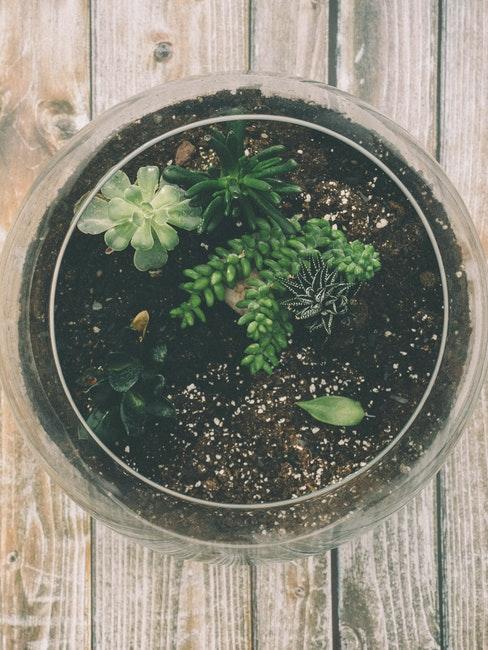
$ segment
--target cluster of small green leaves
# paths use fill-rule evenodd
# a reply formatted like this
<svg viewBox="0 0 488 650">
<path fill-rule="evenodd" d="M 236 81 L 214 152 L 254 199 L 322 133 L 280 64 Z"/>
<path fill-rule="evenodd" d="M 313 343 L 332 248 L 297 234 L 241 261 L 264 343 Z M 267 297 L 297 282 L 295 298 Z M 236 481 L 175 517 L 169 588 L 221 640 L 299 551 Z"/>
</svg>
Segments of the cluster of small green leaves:
<svg viewBox="0 0 488 650">
<path fill-rule="evenodd" d="M 104 441 L 119 439 L 122 432 L 129 436 L 141 435 L 149 423 L 164 423 L 164 426 L 173 426 L 175 414 L 174 405 L 162 395 L 165 384 L 163 369 L 167 354 L 166 344 L 147 345 L 145 341 L 138 342 L 135 354 L 131 354 L 126 351 L 128 343 L 126 339 L 122 351 L 109 353 L 103 365 L 86 371 L 82 379 L 82 387 L 89 396 L 92 403 L 92 410 L 86 421 L 89 427 Z M 82 430 L 79 434 L 84 437 Z"/>
<path fill-rule="evenodd" d="M 345 237 L 342 239 L 322 256 L 327 265 L 342 274 L 348 283 L 362 282 L 372 279 L 374 275 L 381 267 L 379 255 L 371 244 L 365 244 L 359 240 L 349 243 Z"/>
<path fill-rule="evenodd" d="M 246 348 L 242 363 L 253 373 L 263 370 L 270 373 L 277 364 L 280 352 L 287 347 L 292 328 L 288 311 L 281 306 L 278 295 L 285 290 L 278 279 L 297 275 L 302 261 L 309 260 L 318 255 L 327 259 L 327 264 L 338 269 L 347 258 L 347 267 L 340 271 L 352 282 L 359 282 L 369 279 L 379 267 L 378 256 L 373 247 L 364 246 L 361 242 L 361 252 L 355 247 L 355 259 L 350 258 L 349 251 L 356 243 L 349 244 L 344 234 L 325 219 L 311 219 L 302 226 L 295 218 L 289 220 L 294 236 L 287 236 L 278 228 L 259 218 L 256 223 L 258 231 L 229 241 L 227 248 L 217 247 L 206 263 L 187 269 L 183 273 L 189 280 L 180 286 L 191 295 L 189 299 L 171 311 L 171 317 L 180 318 L 183 328 L 191 326 L 198 320 L 205 322 L 204 306 L 212 307 L 216 300 L 224 300 L 226 287 L 233 288 L 239 281 L 246 280 L 247 288 L 243 300 L 235 306 L 246 311 L 238 322 L 247 328 L 247 334 L 254 342 Z"/>
<path fill-rule="evenodd" d="M 273 373 L 273 368 L 279 364 L 279 353 L 288 346 L 288 339 L 293 332 L 293 327 L 290 321 L 290 315 L 288 311 L 281 308 L 277 296 L 281 289 L 272 282 L 264 281 L 258 277 L 249 279 L 247 283 L 250 287 L 246 290 L 244 299 L 235 306 L 246 310 L 237 323 L 247 328 L 247 335 L 254 341 L 245 350 L 241 365 L 249 368 L 250 372 L 254 374 L 262 370 L 269 374 Z"/>
<path fill-rule="evenodd" d="M 201 232 L 213 232 L 225 217 L 243 218 L 251 230 L 255 230 L 259 215 L 263 215 L 270 224 L 277 227 L 285 233 L 292 234 L 289 222 L 280 211 L 282 195 L 301 192 L 301 187 L 278 178 L 298 167 L 293 159 L 284 160 L 280 155 L 286 150 L 283 145 L 270 146 L 253 155 L 246 155 L 244 146 L 245 136 L 245 123 L 237 120 L 226 125 L 225 133 L 215 128 L 211 129 L 212 136 L 209 144 L 219 157 L 220 167 L 212 167 L 205 171 L 192 171 L 177 165 L 170 165 L 162 172 L 165 180 L 179 185 L 187 190 L 186 196 L 204 209 Z"/>
<path fill-rule="evenodd" d="M 77 226 L 83 233 L 93 235 L 105 233 L 104 239 L 109 251 L 124 251 L 130 244 L 134 250 L 134 266 L 141 271 L 155 270 L 163 267 L 168 258 L 168 252 L 174 249 L 179 243 L 177 228 L 188 230 L 195 230 L 201 222 L 201 209 L 193 206 L 181 188 L 169 184 L 160 178 L 159 168 L 155 166 L 145 166 L 138 169 L 136 181 L 132 184 L 126 173 L 120 170 L 114 173 L 88 205 L 79 218 Z M 81 197 L 75 207 L 75 213 L 85 198 Z"/>
</svg>

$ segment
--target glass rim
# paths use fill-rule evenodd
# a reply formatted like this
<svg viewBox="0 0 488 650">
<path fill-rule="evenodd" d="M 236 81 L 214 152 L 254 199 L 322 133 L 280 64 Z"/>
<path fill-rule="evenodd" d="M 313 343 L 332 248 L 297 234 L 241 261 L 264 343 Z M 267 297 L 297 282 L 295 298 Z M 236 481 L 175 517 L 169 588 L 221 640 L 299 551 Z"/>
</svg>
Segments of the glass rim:
<svg viewBox="0 0 488 650">
<path fill-rule="evenodd" d="M 58 252 L 50 286 L 49 299 L 48 322 L 50 345 L 57 373 L 66 398 L 83 428 L 106 454 L 132 476 L 160 492 L 195 505 L 218 509 L 246 511 L 254 511 L 287 507 L 322 497 L 350 483 L 376 466 L 398 443 L 410 428 L 422 410 L 435 384 L 443 358 L 447 339 L 449 316 L 449 297 L 446 275 L 441 253 L 435 236 L 420 206 L 408 189 L 386 164 L 358 143 L 327 127 L 294 117 L 282 115 L 243 113 L 201 119 L 170 130 L 147 141 L 134 149 L 108 170 L 85 196 L 66 233 Z M 238 120 L 255 121 L 270 121 L 290 123 L 324 133 L 354 148 L 376 165 L 394 182 L 415 210 L 428 235 L 435 254 L 441 278 L 443 298 L 443 326 L 439 350 L 429 383 L 415 409 L 397 435 L 376 455 L 366 464 L 343 478 L 322 488 L 294 498 L 260 503 L 241 503 L 213 501 L 190 496 L 159 484 L 135 470 L 104 444 L 88 425 L 79 410 L 67 385 L 61 366 L 57 349 L 55 319 L 56 296 L 60 270 L 67 247 L 78 221 L 93 198 L 112 175 L 121 169 L 138 155 L 161 141 L 193 129 L 213 124 Z"/>
</svg>

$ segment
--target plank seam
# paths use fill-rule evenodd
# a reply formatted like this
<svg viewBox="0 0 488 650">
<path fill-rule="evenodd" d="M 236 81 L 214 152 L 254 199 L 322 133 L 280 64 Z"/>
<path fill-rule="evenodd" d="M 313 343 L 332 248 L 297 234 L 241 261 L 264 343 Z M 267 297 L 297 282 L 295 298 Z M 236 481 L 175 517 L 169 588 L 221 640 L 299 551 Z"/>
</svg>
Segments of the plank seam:
<svg viewBox="0 0 488 650">
<path fill-rule="evenodd" d="M 247 72 L 252 72 L 253 60 L 252 50 L 253 44 L 252 45 L 253 24 L 254 17 L 253 8 L 253 0 L 248 0 L 248 15 L 247 28 L 248 26 L 247 35 Z"/>
<path fill-rule="evenodd" d="M 439 162 L 441 157 L 441 127 L 443 111 L 443 84 L 442 80 L 443 66 L 443 47 L 444 41 L 443 36 L 444 24 L 444 0 L 438 0 L 437 23 L 437 69 L 436 92 L 436 97 L 435 150 L 435 157 Z"/>
<path fill-rule="evenodd" d="M 88 628 L 90 637 L 87 640 L 89 650 L 94 650 L 96 641 L 95 636 L 95 610 L 94 612 L 96 582 L 95 569 L 96 565 L 95 530 L 95 524 L 93 519 L 90 515 L 89 524 L 89 542 L 90 564 L 90 581 L 89 596 L 90 600 L 89 604 L 88 613 L 90 620 Z M 93 30 L 94 21 L 93 18 L 93 0 L 87 0 L 88 12 L 88 49 L 89 63 L 88 67 L 89 81 L 89 98 L 88 103 L 89 119 L 93 121 L 94 113 L 94 60 L 93 51 L 94 47 Z"/>
<path fill-rule="evenodd" d="M 340 0 L 329 0 L 328 27 L 328 85 L 337 86 L 337 63 L 338 55 L 337 51 L 338 47 L 338 32 L 339 10 L 339 6 Z"/>
<path fill-rule="evenodd" d="M 339 618 L 340 596 L 340 582 L 339 549 L 335 548 L 330 551 L 330 568 L 331 602 L 331 611 L 332 627 L 331 631 L 332 645 L 333 650 L 341 650 L 341 636 Z"/>
<path fill-rule="evenodd" d="M 443 473 L 441 469 L 436 476 L 436 502 L 437 554 L 437 579 L 438 601 L 439 644 L 441 650 L 447 650 L 448 646 L 448 639 L 446 622 L 447 604 L 446 576 L 445 575 L 446 568 L 445 563 L 445 536 L 444 532 L 445 520 L 445 497 Z"/>
<path fill-rule="evenodd" d="M 447 615 L 448 607 L 447 600 L 448 596 L 447 592 L 445 535 L 446 515 L 445 517 L 446 499 L 444 481 L 444 468 L 437 473 L 435 485 L 436 499 L 436 535 L 437 557 L 437 583 L 438 605 L 439 645 L 441 650 L 447 650 L 449 642 L 448 638 Z M 436 91 L 435 153 L 436 159 L 440 162 L 441 155 L 443 104 L 444 94 L 443 90 L 444 20 L 444 0 L 438 0 L 437 11 L 437 68 Z"/>
<path fill-rule="evenodd" d="M 257 643 L 258 636 L 257 623 L 258 619 L 257 610 L 257 592 L 256 588 L 257 584 L 257 569 L 255 565 L 251 565 L 249 574 L 250 586 L 251 610 L 250 640 L 252 650 L 258 650 L 258 641 Z"/>
<path fill-rule="evenodd" d="M 331 632 L 332 646 L 333 650 L 341 650 L 340 616 L 339 612 L 340 606 L 340 579 L 339 579 L 340 567 L 339 548 L 335 548 L 330 551 L 330 586 L 331 608 L 331 617 L 332 627 Z M 338 70 L 338 39 L 340 0 L 329 0 L 328 7 L 328 32 L 327 37 L 328 41 L 327 81 L 328 85 L 337 86 Z"/>
</svg>

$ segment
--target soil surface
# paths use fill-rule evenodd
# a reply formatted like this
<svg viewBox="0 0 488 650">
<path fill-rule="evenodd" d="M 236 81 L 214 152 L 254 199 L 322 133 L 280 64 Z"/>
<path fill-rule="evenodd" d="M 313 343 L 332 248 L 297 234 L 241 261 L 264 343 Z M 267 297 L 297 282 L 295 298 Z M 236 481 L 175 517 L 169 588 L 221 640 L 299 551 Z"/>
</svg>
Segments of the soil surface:
<svg viewBox="0 0 488 650">
<path fill-rule="evenodd" d="M 56 313 L 59 353 L 67 383 L 82 413 L 88 415 L 92 404 L 79 385 L 84 370 L 103 365 L 108 352 L 118 349 L 121 331 L 138 311 L 149 310 L 151 332 L 161 331 L 169 352 L 165 369 L 166 395 L 177 408 L 177 422 L 171 430 L 157 427 L 134 439 L 121 434 L 117 440 L 106 441 L 125 462 L 145 476 L 173 490 L 208 500 L 245 503 L 258 503 L 301 496 L 336 482 L 370 462 L 402 429 L 416 409 L 430 381 L 439 352 L 444 314 L 439 268 L 428 234 L 412 206 L 390 178 L 347 144 L 303 127 L 260 121 L 248 126 L 248 147 L 252 152 L 273 144 L 283 144 L 300 165 L 290 177 L 302 187 L 304 192 L 283 204 L 286 216 L 328 217 L 350 238 L 373 243 L 381 255 L 382 269 L 373 280 L 361 286 L 348 316 L 335 322 L 331 338 L 311 333 L 296 322 L 294 338 L 273 375 L 252 375 L 238 365 L 248 341 L 236 315 L 224 302 L 206 310 L 207 322 L 182 331 L 177 320 L 170 319 L 168 311 L 186 298 L 180 287 L 183 269 L 205 261 L 212 248 L 240 231 L 231 227 L 219 230 L 218 237 L 205 240 L 195 233 L 180 233 L 180 243 L 159 275 L 137 272 L 132 263 L 133 249 L 107 256 L 102 236 L 88 236 L 75 231 L 67 251 L 60 276 Z M 199 129 L 165 141 L 140 155 L 125 168 L 132 180 L 142 164 L 157 164 L 162 168 L 179 155 L 179 162 L 198 169 L 210 156 L 207 131 Z M 359 426 L 343 428 L 322 424 L 295 406 L 296 402 L 327 394 L 347 396 L 359 400 L 368 414 Z M 92 167 L 89 180 L 93 186 L 100 178 Z"/>
</svg>

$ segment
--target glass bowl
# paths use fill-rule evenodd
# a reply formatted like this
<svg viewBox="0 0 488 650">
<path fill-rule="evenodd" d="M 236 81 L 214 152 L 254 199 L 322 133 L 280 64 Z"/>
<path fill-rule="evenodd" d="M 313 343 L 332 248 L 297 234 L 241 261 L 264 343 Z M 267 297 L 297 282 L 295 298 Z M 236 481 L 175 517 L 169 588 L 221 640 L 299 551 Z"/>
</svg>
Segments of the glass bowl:
<svg viewBox="0 0 488 650">
<path fill-rule="evenodd" d="M 176 81 L 147 91 L 106 112 L 83 129 L 54 157 L 34 184 L 5 245 L 1 262 L 1 379 L 20 428 L 42 459 L 48 471 L 75 501 L 103 523 L 160 552 L 211 562 L 251 562 L 287 559 L 320 552 L 341 544 L 392 513 L 415 495 L 444 462 L 473 407 L 486 371 L 487 325 L 487 287 L 484 254 L 462 200 L 437 163 L 401 128 L 356 98 L 320 83 L 255 74 L 227 74 Z M 70 192 L 82 187 L 84 171 L 109 144 L 120 143 L 120 154 L 108 169 L 100 169 L 100 181 L 91 196 L 118 167 L 159 140 L 200 124 L 231 119 L 222 114 L 231 109 L 253 119 L 280 120 L 308 126 L 350 144 L 380 167 L 401 189 L 425 226 L 438 260 L 444 291 L 444 328 L 437 364 L 422 401 L 396 438 L 368 464 L 335 484 L 299 498 L 263 504 L 235 504 L 206 501 L 169 490 L 143 477 L 119 459 L 90 432 L 89 443 L 79 444 L 78 431 L 83 421 L 66 387 L 57 356 L 53 316 L 57 276 L 67 240 L 76 224 Z M 444 401 L 443 415 L 432 419 L 430 413 L 435 402 Z M 138 136 L 124 141 L 125 128 L 139 124 Z M 190 122 L 180 115 L 192 113 Z"/>
</svg>

